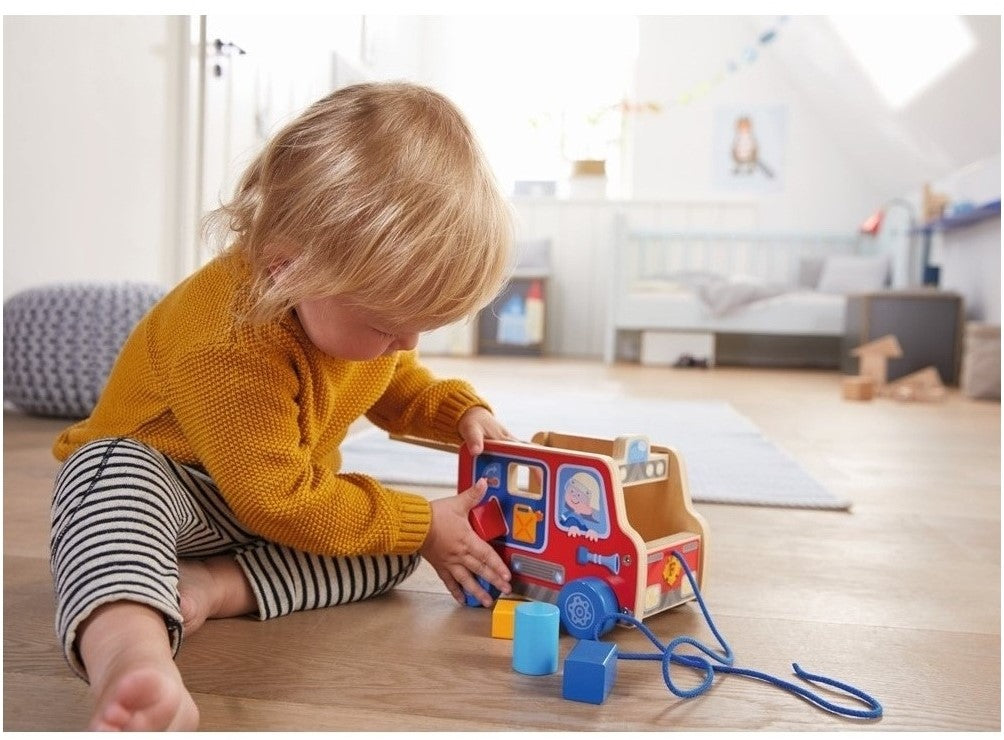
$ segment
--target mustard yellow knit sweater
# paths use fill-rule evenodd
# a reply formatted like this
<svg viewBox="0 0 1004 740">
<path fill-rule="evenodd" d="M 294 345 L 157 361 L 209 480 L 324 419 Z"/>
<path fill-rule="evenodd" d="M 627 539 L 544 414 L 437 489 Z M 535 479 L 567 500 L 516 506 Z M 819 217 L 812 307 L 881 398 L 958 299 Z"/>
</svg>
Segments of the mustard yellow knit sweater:
<svg viewBox="0 0 1004 740">
<path fill-rule="evenodd" d="M 385 430 L 460 443 L 457 425 L 464 412 L 477 405 L 488 406 L 466 382 L 436 379 L 417 360 L 415 352 L 400 352 L 370 361 L 345 361 L 327 357 L 311 344 L 292 312 L 272 324 L 253 326 L 234 321 L 234 309 L 246 296 L 248 269 L 237 255 L 225 255 L 213 261 L 175 288 L 142 319 L 125 343 L 92 416 L 64 430 L 52 449 L 59 461 L 90 440 L 121 436 L 139 440 L 181 463 L 200 466 L 211 476 L 241 523 L 268 540 L 318 554 L 413 553 L 421 547 L 430 526 L 430 505 L 422 496 L 386 488 L 368 476 L 340 472 L 340 446 L 351 423 L 363 415 Z"/>
</svg>

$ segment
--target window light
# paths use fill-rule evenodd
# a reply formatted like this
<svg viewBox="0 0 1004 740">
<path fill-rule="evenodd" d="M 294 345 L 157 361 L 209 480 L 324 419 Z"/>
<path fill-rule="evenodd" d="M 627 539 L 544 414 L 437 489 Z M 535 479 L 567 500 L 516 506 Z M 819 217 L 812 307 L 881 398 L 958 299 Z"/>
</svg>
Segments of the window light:
<svg viewBox="0 0 1004 740">
<path fill-rule="evenodd" d="M 900 108 L 969 53 L 975 46 L 974 37 L 966 23 L 958 16 L 933 15 L 861 16 L 832 16 L 828 18 L 834 29 L 850 49 L 891 107 Z"/>
</svg>

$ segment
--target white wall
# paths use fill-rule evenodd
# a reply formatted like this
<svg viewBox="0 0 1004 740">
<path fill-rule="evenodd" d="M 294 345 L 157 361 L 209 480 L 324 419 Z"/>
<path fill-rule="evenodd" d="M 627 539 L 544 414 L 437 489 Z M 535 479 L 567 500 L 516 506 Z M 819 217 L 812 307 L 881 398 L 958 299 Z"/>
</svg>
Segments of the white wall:
<svg viewBox="0 0 1004 740">
<path fill-rule="evenodd" d="M 104 17 L 7 17 L 4 23 L 4 297 L 31 285 L 58 281 L 122 279 L 168 283 L 176 279 L 172 241 L 176 233 L 179 78 L 178 72 L 179 18 L 158 16 Z"/>
<path fill-rule="evenodd" d="M 740 200 L 756 204 L 762 228 L 779 231 L 852 231 L 886 200 L 879 184 L 874 184 L 859 164 L 869 153 L 856 151 L 853 157 L 836 141 L 824 115 L 806 103 L 802 94 L 792 86 L 771 45 L 760 47 L 757 60 L 730 74 L 707 95 L 684 106 L 667 105 L 724 69 L 730 59 L 740 60 L 743 52 L 756 44 L 761 27 L 750 17 L 710 16 L 642 16 L 639 21 L 638 69 L 633 98 L 636 103 L 654 102 L 663 106 L 662 112 L 634 114 L 629 118 L 629 147 L 623 191 L 635 199 L 650 201 Z M 504 182 L 513 178 L 535 179 L 537 172 L 512 172 L 512 162 L 493 148 L 493 142 L 512 138 L 525 127 L 527 95 L 562 59 L 548 59 L 544 65 L 530 50 L 547 42 L 539 38 L 541 23 L 526 19 L 457 16 L 424 18 L 419 30 L 424 40 L 409 76 L 442 89 L 463 107 L 481 135 L 487 139 L 487 150 Z M 739 192 L 718 190 L 712 174 L 715 111 L 727 104 L 783 106 L 786 112 L 785 160 L 776 164 L 784 178 L 781 192 Z M 804 31 L 794 20 L 780 29 L 775 45 L 782 45 Z M 547 98 L 540 100 L 541 110 L 547 109 Z M 524 84 L 531 77 L 536 85 Z"/>
<path fill-rule="evenodd" d="M 123 279 L 175 282 L 186 270 L 183 222 L 183 194 L 193 175 L 184 171 L 184 155 L 192 144 L 183 138 L 188 57 L 186 18 L 157 16 L 5 17 L 4 22 L 4 296 L 30 285 L 60 280 Z M 801 45 L 817 43 L 805 18 L 784 27 L 774 44 L 760 50 L 759 60 L 730 76 L 698 102 L 634 120 L 635 139 L 630 163 L 632 195 L 638 200 L 735 201 L 755 207 L 761 228 L 772 230 L 848 232 L 889 199 L 888 186 L 866 162 L 887 160 L 891 152 L 847 145 L 874 129 L 896 133 L 884 120 L 853 128 L 847 116 L 826 115 L 826 90 L 809 96 L 790 56 Z M 505 102 L 520 98 L 520 75 L 551 62 L 539 48 L 533 18 L 503 23 L 484 20 L 480 24 L 509 35 L 490 43 L 459 20 L 421 16 L 368 17 L 368 46 L 345 50 L 349 59 L 377 77 L 405 77 L 440 86 L 464 107 L 468 94 L 480 93 L 471 114 L 479 131 L 506 131 L 517 113 Z M 665 101 L 694 87 L 756 40 L 759 20 L 722 16 L 642 17 L 635 99 Z M 783 105 L 788 112 L 783 191 L 733 196 L 716 190 L 711 174 L 712 136 L 715 108 L 734 103 Z M 999 89 L 987 96 L 988 113 L 999 131 Z M 497 58 L 486 68 L 477 55 L 489 47 Z M 486 108 L 486 86 L 500 103 L 495 111 Z M 359 17 L 343 26 L 354 41 Z M 967 113 L 953 136 L 965 137 Z M 823 80 L 816 69 L 809 81 Z M 572 233 L 563 242 L 575 247 Z M 912 157 L 899 157 L 905 168 Z"/>
<path fill-rule="evenodd" d="M 630 49 L 634 25 L 634 16 L 596 16 L 568 13 L 530 16 L 500 15 L 458 15 L 409 17 L 405 40 L 421 39 L 417 46 L 404 45 L 415 53 L 410 62 L 385 43 L 368 61 L 372 72 L 381 77 L 400 75 L 435 87 L 451 98 L 464 112 L 474 128 L 503 187 L 509 188 L 514 180 L 550 180 L 570 169 L 565 157 L 583 157 L 573 141 L 557 142 L 560 117 L 568 116 L 566 134 L 585 114 L 581 107 L 587 105 L 591 109 L 618 102 L 630 81 Z M 615 47 L 616 53 L 603 55 L 604 45 Z"/>
<path fill-rule="evenodd" d="M 720 200 L 724 197 L 745 198 L 757 203 L 762 228 L 780 231 L 852 231 L 882 203 L 881 196 L 833 140 L 826 121 L 804 103 L 803 97 L 793 90 L 775 58 L 774 47 L 786 44 L 786 36 L 800 33 L 795 20 L 779 28 L 775 42 L 759 47 L 756 43 L 759 28 L 747 19 L 724 16 L 703 17 L 645 16 L 641 19 L 640 53 L 636 89 L 637 101 L 674 101 L 723 70 L 730 59 L 741 62 L 743 51 L 752 46 L 759 48 L 756 60 L 727 75 L 702 98 L 652 114 L 640 114 L 634 122 L 633 163 L 633 194 L 636 199 Z M 777 164 L 784 183 L 781 192 L 737 194 L 716 189 L 712 166 L 716 108 L 731 104 L 783 106 L 787 113 L 784 160 Z"/>
<path fill-rule="evenodd" d="M 926 183 L 935 181 L 970 163 L 1000 153 L 1001 48 L 999 15 L 962 17 L 975 36 L 977 47 L 900 108 L 891 108 L 840 38 L 836 35 L 825 16 L 794 16 L 770 55 L 779 64 L 779 72 L 793 85 L 803 103 L 822 113 L 820 122 L 845 155 L 881 195 L 878 206 Z M 898 21 L 902 34 L 910 33 L 910 16 L 903 14 Z M 895 41 L 891 39 L 889 49 L 895 49 Z"/>
</svg>

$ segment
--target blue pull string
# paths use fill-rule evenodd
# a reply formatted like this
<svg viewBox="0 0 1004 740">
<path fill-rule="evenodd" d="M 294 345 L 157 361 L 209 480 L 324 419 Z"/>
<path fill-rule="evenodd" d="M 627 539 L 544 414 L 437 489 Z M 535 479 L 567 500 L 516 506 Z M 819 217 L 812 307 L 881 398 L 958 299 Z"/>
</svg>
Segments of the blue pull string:
<svg viewBox="0 0 1004 740">
<path fill-rule="evenodd" d="M 625 614 L 609 614 L 597 625 L 594 640 L 613 621 L 619 621 L 637 627 L 657 648 L 657 653 L 619 653 L 618 659 L 660 661 L 664 680 L 671 693 L 682 698 L 692 698 L 704 693 L 711 687 L 716 673 L 734 674 L 766 682 L 790 692 L 823 709 L 839 715 L 868 719 L 881 718 L 883 711 L 881 704 L 870 695 L 844 682 L 804 671 L 797 663 L 792 663 L 795 676 L 811 684 L 822 684 L 839 689 L 859 699 L 870 708 L 860 709 L 838 705 L 803 687 L 763 672 L 734 666 L 734 654 L 731 647 L 719 631 L 706 606 L 695 577 L 682 554 L 675 550 L 671 553 L 682 565 L 708 626 L 722 649 L 721 654 L 690 636 L 680 636 L 663 645 L 649 627 L 636 618 Z M 685 689 L 678 687 L 672 678 L 670 668 L 673 663 L 704 671 L 699 684 L 693 688 Z M 685 645 L 694 647 L 706 656 L 678 653 L 677 649 Z"/>
</svg>

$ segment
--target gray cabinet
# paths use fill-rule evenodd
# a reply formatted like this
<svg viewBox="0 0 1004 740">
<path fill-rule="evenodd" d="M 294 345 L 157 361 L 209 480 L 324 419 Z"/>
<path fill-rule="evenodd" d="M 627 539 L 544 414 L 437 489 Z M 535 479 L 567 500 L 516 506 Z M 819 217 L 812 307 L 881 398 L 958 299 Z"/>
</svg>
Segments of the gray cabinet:
<svg viewBox="0 0 1004 740">
<path fill-rule="evenodd" d="M 858 372 L 858 359 L 849 355 L 852 349 L 871 340 L 890 334 L 895 335 L 903 351 L 903 357 L 889 360 L 887 378 L 891 381 L 928 366 L 935 366 L 946 385 L 957 385 L 959 381 L 964 314 L 961 296 L 955 293 L 933 289 L 886 291 L 848 296 L 845 330 L 842 346 L 842 370 L 850 375 Z"/>
</svg>

